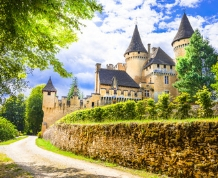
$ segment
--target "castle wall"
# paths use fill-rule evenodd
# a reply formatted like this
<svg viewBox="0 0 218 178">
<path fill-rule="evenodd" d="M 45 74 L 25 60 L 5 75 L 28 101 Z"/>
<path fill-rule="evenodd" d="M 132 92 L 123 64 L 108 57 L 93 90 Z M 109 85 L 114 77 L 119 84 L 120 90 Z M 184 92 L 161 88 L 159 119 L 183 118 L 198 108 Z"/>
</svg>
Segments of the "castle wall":
<svg viewBox="0 0 218 178">
<path fill-rule="evenodd" d="M 84 125 L 56 124 L 47 130 L 43 136 L 46 139 L 59 148 L 64 150 L 109 162 L 115 163 L 124 166 L 137 169 L 144 169 L 150 172 L 165 174 L 171 177 L 191 178 L 218 177 L 217 162 L 218 164 L 218 122 L 212 122 L 197 121 L 199 122 L 169 123 L 158 123 L 158 122 L 139 124 L 135 123 L 126 124 L 90 125 Z"/>
</svg>

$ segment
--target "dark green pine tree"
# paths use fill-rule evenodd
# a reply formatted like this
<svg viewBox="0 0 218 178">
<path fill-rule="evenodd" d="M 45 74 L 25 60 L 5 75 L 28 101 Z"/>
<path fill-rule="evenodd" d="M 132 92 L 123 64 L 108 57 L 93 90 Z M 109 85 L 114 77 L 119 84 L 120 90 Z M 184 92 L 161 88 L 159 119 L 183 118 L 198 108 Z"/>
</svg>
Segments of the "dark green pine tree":
<svg viewBox="0 0 218 178">
<path fill-rule="evenodd" d="M 67 100 L 69 101 L 71 97 L 76 96 L 80 96 L 80 92 L 78 88 L 78 82 L 77 77 L 73 77 L 71 87 L 69 91 L 67 96 Z"/>
<path fill-rule="evenodd" d="M 185 48 L 186 52 L 186 56 L 177 58 L 176 71 L 177 69 L 178 75 L 178 80 L 174 85 L 177 89 L 178 87 L 179 92 L 185 92 L 189 93 L 192 98 L 196 94 L 198 90 L 202 89 L 204 85 L 205 86 L 211 91 L 212 89 L 211 84 L 215 84 L 215 76 L 213 72 L 212 71 L 212 66 L 217 63 L 216 55 L 217 55 L 215 50 L 211 45 L 210 47 L 209 42 L 207 39 L 203 39 L 202 35 L 200 34 L 199 30 L 196 30 L 190 39 L 190 44 Z"/>
</svg>

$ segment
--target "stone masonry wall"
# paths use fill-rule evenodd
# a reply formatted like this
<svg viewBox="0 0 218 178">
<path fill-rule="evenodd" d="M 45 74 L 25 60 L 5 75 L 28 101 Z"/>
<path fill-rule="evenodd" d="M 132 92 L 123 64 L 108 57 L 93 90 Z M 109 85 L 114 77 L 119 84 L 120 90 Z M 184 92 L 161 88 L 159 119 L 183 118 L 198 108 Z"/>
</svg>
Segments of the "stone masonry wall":
<svg viewBox="0 0 218 178">
<path fill-rule="evenodd" d="M 166 123 L 152 122 L 154 123 L 138 124 L 121 124 L 99 125 L 78 125 L 56 124 L 45 131 L 43 137 L 51 142 L 61 149 L 84 155 L 89 157 L 111 162 L 127 167 L 139 169 L 146 169 L 147 171 L 165 174 L 172 177 L 190 178 L 194 177 L 198 178 L 213 177 L 218 177 L 218 122 L 202 122 L 180 123 Z"/>
</svg>

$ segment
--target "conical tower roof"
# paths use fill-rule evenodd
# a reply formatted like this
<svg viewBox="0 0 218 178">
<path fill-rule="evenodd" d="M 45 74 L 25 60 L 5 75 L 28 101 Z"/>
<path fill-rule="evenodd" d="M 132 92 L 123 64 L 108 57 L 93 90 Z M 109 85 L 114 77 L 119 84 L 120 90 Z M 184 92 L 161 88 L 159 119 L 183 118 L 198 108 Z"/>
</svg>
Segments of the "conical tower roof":
<svg viewBox="0 0 218 178">
<path fill-rule="evenodd" d="M 137 25 L 135 25 L 135 27 L 131 41 L 129 45 L 129 46 L 124 54 L 125 55 L 126 53 L 133 52 L 146 52 L 147 54 L 147 51 L 144 46 L 141 40 Z"/>
<path fill-rule="evenodd" d="M 190 38 L 194 32 L 194 31 L 185 13 L 184 14 L 181 21 L 178 31 L 172 42 L 172 46 L 174 42 L 181 39 Z"/>
<path fill-rule="evenodd" d="M 45 92 L 43 91 L 52 92 L 57 92 L 57 91 L 53 85 L 51 78 L 52 77 L 50 77 L 46 85 L 43 89 L 42 91 Z"/>
</svg>

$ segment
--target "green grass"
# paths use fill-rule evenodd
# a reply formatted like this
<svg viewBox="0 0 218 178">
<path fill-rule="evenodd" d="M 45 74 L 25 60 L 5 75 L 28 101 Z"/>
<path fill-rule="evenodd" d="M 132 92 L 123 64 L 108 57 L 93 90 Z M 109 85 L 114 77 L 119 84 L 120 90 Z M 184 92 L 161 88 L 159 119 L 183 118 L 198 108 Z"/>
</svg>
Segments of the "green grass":
<svg viewBox="0 0 218 178">
<path fill-rule="evenodd" d="M 27 172 L 23 170 L 17 165 L 9 158 L 4 154 L 0 153 L 0 177 L 17 178 L 32 178 L 34 177 Z"/>
<path fill-rule="evenodd" d="M 44 149 L 58 154 L 72 158 L 81 160 L 97 164 L 102 165 L 104 166 L 113 168 L 136 175 L 146 178 L 165 178 L 168 176 L 159 175 L 151 173 L 149 173 L 143 170 L 138 170 L 122 167 L 116 164 L 112 163 L 104 162 L 99 160 L 95 160 L 90 158 L 85 157 L 81 155 L 77 155 L 71 152 L 61 150 L 55 146 L 50 143 L 50 141 L 47 141 L 43 139 L 39 138 L 37 139 L 36 140 L 36 145 Z"/>
<path fill-rule="evenodd" d="M 9 141 L 0 142 L 0 145 L 8 145 L 12 143 L 16 142 L 23 139 L 27 137 L 28 136 L 21 136 L 19 137 L 18 137 L 14 139 L 8 140 Z"/>
<path fill-rule="evenodd" d="M 153 122 L 158 123 L 158 122 L 165 123 L 184 123 L 198 122 L 218 122 L 218 117 L 214 117 L 216 118 L 196 118 L 180 119 L 153 119 L 155 120 L 150 119 L 134 120 L 123 120 L 111 121 L 109 120 L 101 122 L 84 121 L 79 121 L 72 123 L 65 122 L 67 123 L 65 124 L 82 124 L 86 125 L 86 124 L 90 125 L 94 125 L 98 124 L 102 125 L 107 124 L 115 124 L 122 123 L 126 124 L 133 123 L 140 123 L 138 124 L 151 123 Z M 61 123 L 63 122 L 64 124 L 63 120 Z M 61 122 L 56 122 L 59 123 Z"/>
</svg>

